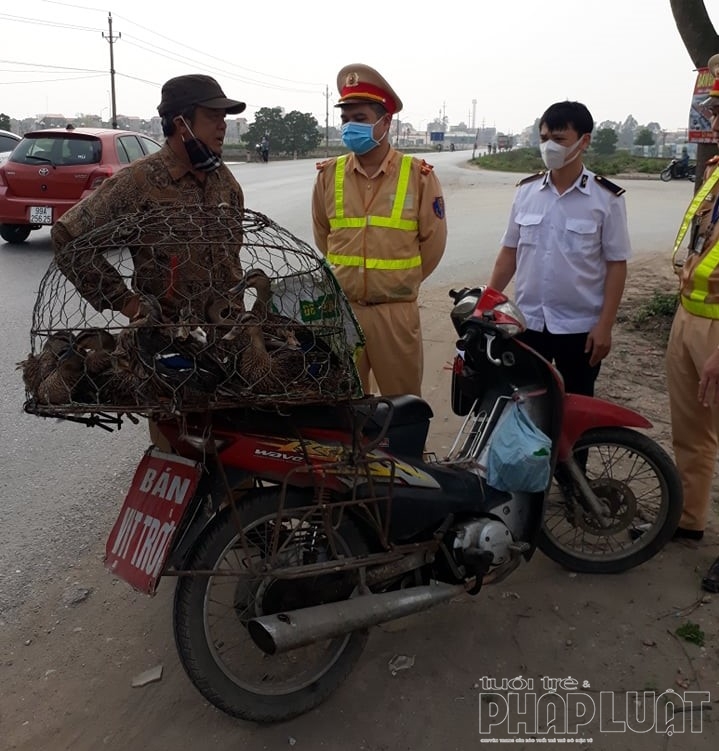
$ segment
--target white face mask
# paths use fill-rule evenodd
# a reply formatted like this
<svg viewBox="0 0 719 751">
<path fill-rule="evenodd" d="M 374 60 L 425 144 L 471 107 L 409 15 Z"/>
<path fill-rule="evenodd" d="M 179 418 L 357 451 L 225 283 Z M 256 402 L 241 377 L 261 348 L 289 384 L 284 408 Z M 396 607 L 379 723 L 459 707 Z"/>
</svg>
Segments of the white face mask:
<svg viewBox="0 0 719 751">
<path fill-rule="evenodd" d="M 551 140 L 540 143 L 540 152 L 543 162 L 549 170 L 553 170 L 559 169 L 573 161 L 581 152 L 580 148 L 581 142 L 581 137 L 578 142 L 571 146 L 564 146 Z M 569 156 L 573 150 L 577 150 L 571 157 Z"/>
</svg>

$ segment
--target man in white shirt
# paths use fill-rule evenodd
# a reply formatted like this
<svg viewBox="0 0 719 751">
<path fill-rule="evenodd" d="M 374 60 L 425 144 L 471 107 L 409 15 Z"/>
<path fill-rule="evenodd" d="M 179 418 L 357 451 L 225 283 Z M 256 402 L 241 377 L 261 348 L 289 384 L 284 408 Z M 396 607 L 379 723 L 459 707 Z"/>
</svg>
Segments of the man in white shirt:
<svg viewBox="0 0 719 751">
<path fill-rule="evenodd" d="M 515 275 L 516 302 L 527 320 L 528 329 L 520 338 L 557 366 L 563 376 L 567 392 L 592 395 L 602 359 L 610 352 L 611 332 L 626 281 L 626 263 L 631 253 L 623 189 L 585 168 L 581 157 L 590 144 L 594 122 L 586 106 L 578 102 L 563 101 L 551 105 L 539 119 L 540 151 L 547 170 L 519 182 L 500 250 L 488 285 L 502 292 Z"/>
</svg>

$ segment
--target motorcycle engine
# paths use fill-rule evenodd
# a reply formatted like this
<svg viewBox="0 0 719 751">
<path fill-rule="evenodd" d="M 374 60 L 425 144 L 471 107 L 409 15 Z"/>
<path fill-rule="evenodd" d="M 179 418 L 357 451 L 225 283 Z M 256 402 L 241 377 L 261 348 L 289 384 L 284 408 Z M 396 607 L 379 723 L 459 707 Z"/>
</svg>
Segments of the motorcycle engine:
<svg viewBox="0 0 719 751">
<path fill-rule="evenodd" d="M 504 564 L 510 560 L 510 546 L 513 542 L 513 538 L 509 529 L 501 521 L 485 519 L 478 519 L 458 525 L 454 530 L 455 537 L 453 546 L 455 551 L 462 551 L 470 549 L 492 554 L 492 566 Z"/>
</svg>

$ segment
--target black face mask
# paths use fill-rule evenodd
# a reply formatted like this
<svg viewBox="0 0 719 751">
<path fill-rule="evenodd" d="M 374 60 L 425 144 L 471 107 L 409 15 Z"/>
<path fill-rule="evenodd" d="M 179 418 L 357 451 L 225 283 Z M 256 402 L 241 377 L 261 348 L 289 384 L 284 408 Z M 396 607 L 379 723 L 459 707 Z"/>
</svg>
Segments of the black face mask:
<svg viewBox="0 0 719 751">
<path fill-rule="evenodd" d="M 186 152 L 194 170 L 209 172 L 217 170 L 221 166 L 222 161 L 206 144 L 196 137 L 185 120 L 181 118 L 190 133 L 191 138 L 183 140 Z"/>
</svg>

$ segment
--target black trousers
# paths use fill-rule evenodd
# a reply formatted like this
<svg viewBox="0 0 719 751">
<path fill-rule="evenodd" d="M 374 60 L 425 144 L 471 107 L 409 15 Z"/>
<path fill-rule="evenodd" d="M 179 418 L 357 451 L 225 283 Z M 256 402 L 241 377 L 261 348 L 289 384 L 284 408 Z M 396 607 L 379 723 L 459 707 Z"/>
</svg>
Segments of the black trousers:
<svg viewBox="0 0 719 751">
<path fill-rule="evenodd" d="M 545 326 L 544 331 L 527 330 L 521 334 L 517 338 L 540 353 L 548 362 L 553 362 L 563 377 L 566 392 L 593 396 L 595 382 L 600 370 L 601 363 L 594 366 L 589 365 L 591 351 L 585 354 L 584 350 L 588 333 L 568 334 L 554 334 L 548 331 Z"/>
</svg>

